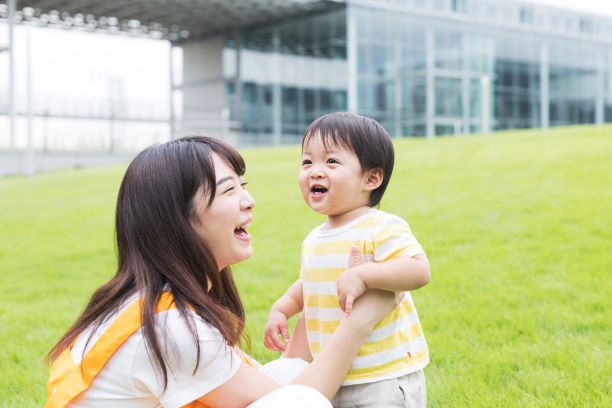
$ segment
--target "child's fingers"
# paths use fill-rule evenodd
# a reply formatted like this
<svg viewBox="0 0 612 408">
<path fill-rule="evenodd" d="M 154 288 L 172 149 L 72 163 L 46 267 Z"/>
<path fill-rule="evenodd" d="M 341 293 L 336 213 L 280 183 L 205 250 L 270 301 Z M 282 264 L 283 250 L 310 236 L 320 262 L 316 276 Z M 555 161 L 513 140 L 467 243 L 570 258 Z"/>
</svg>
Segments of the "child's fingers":
<svg viewBox="0 0 612 408">
<path fill-rule="evenodd" d="M 264 332 L 264 344 L 268 347 L 270 343 L 270 334 L 272 333 L 272 329 L 268 328 L 266 328 Z"/>
<path fill-rule="evenodd" d="M 269 350 L 274 350 L 274 348 L 270 340 L 268 335 L 267 334 L 264 338 L 264 346 Z"/>
<path fill-rule="evenodd" d="M 343 293 L 339 291 L 338 294 L 338 299 L 340 308 L 344 311 L 345 307 L 346 298 L 344 294 L 345 293 Z"/>
<path fill-rule="evenodd" d="M 275 343 L 275 340 L 273 335 L 266 337 L 265 346 L 270 350 L 279 352 L 282 351 L 279 346 Z"/>
<path fill-rule="evenodd" d="M 350 251 L 349 262 L 349 268 L 361 264 L 361 254 L 359 250 L 356 246 L 352 246 Z"/>
<path fill-rule="evenodd" d="M 285 347 L 283 343 L 280 341 L 278 336 L 274 336 L 276 337 L 273 337 L 273 341 L 276 351 L 283 352 L 285 351 Z"/>
<path fill-rule="evenodd" d="M 269 331 L 266 331 L 264 338 L 264 343 L 265 347 L 271 350 L 273 349 L 273 345 L 270 339 L 270 335 Z"/>
<path fill-rule="evenodd" d="M 264 342 L 264 344 L 267 349 L 274 351 L 280 351 L 275 343 L 276 329 L 272 327 L 265 329 Z"/>
<path fill-rule="evenodd" d="M 288 331 L 288 327 L 285 325 L 284 325 L 280 327 L 280 331 L 282 336 L 285 341 L 285 342 L 289 342 L 290 337 L 289 336 Z"/>
<path fill-rule="evenodd" d="M 278 351 L 285 351 L 285 346 L 281 339 L 282 333 L 282 328 L 278 326 L 277 325 L 271 332 L 269 337 L 277 352 Z"/>
<path fill-rule="evenodd" d="M 350 296 L 347 296 L 344 309 L 345 313 L 345 316 L 349 316 L 351 312 L 354 301 L 354 299 L 352 295 L 348 295 Z"/>
</svg>

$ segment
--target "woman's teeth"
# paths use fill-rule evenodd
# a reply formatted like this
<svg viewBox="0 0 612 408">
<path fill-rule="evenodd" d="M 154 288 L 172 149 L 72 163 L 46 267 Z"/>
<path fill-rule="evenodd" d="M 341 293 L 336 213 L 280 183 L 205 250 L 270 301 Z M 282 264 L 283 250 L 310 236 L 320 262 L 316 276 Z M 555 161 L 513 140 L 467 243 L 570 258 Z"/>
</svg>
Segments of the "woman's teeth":
<svg viewBox="0 0 612 408">
<path fill-rule="evenodd" d="M 249 238 L 250 236 L 250 235 L 244 228 L 240 227 L 234 230 L 234 234 L 238 236 L 240 238 Z"/>
</svg>

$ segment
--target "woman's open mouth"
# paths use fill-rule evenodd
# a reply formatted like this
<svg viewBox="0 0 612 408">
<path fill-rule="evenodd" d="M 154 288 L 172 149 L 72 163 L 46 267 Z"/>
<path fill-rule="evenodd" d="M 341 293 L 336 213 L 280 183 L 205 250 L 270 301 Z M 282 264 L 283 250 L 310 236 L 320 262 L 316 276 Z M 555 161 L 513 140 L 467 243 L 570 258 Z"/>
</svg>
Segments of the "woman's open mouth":
<svg viewBox="0 0 612 408">
<path fill-rule="evenodd" d="M 250 227 L 250 221 L 248 224 L 238 227 L 234 230 L 234 235 L 239 239 L 247 241 L 250 240 L 251 236 L 248 232 L 247 229 L 249 225 Z"/>
</svg>

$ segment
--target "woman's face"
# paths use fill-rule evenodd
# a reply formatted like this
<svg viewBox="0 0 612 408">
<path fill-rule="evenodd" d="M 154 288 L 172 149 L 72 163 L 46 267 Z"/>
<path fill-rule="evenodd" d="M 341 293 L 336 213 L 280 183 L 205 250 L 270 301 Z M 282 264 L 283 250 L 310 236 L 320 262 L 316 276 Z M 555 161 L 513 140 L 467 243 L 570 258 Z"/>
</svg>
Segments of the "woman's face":
<svg viewBox="0 0 612 408">
<path fill-rule="evenodd" d="M 252 256 L 251 236 L 247 231 L 252 221 L 252 210 L 255 205 L 255 201 L 245 188 L 246 183 L 242 177 L 237 175 L 231 166 L 219 156 L 213 153 L 213 160 L 216 177 L 216 194 L 210 206 L 206 207 L 208 193 L 201 188 L 197 193 L 194 199 L 196 217 L 192 225 L 198 235 L 206 242 L 213 254 L 219 270 L 248 258 Z"/>
</svg>

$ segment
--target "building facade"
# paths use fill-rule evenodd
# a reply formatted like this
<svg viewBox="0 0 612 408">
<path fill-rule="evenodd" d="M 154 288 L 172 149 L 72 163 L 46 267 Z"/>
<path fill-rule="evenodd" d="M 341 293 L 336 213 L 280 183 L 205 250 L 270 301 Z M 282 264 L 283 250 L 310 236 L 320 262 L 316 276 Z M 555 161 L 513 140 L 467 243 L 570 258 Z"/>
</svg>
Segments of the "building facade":
<svg viewBox="0 0 612 408">
<path fill-rule="evenodd" d="M 394 137 L 455 135 L 524 128 L 543 128 L 574 124 L 600 124 L 612 121 L 612 19 L 518 1 L 474 0 L 349 0 L 328 2 L 326 9 L 291 19 L 182 44 L 184 65 L 183 84 L 175 89 L 183 95 L 183 122 L 208 112 L 224 112 L 232 126 L 230 131 L 238 144 L 259 145 L 294 143 L 299 141 L 304 130 L 315 118 L 328 112 L 346 110 L 376 118 Z"/>
</svg>

